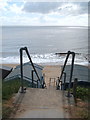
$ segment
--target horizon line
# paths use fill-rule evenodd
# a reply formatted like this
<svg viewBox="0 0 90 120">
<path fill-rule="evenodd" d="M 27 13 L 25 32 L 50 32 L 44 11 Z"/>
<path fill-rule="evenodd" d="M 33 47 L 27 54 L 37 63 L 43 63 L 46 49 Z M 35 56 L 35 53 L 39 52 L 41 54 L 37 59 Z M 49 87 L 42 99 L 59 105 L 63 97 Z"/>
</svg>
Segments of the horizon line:
<svg viewBox="0 0 90 120">
<path fill-rule="evenodd" d="M 72 26 L 67 25 L 63 26 L 65 25 L 0 25 L 0 27 L 90 27 L 88 26 L 77 26 L 75 25 L 76 26 L 72 25 Z"/>
</svg>

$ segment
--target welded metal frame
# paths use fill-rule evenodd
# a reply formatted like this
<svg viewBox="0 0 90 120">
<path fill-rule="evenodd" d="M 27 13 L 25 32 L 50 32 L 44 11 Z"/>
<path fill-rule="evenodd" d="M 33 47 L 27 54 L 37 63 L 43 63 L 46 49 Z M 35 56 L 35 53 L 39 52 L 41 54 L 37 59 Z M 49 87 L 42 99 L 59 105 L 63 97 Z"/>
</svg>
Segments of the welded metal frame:
<svg viewBox="0 0 90 120">
<path fill-rule="evenodd" d="M 21 93 L 24 93 L 24 89 L 23 80 L 23 51 L 25 51 L 28 57 L 33 68 L 33 70 L 35 73 L 38 79 L 37 82 L 37 84 L 39 80 L 40 81 L 39 75 L 38 74 L 35 68 L 29 53 L 27 47 L 22 47 L 24 48 L 20 48 L 20 65 L 21 79 Z"/>
<path fill-rule="evenodd" d="M 34 83 L 33 84 L 34 80 L 34 70 L 31 71 L 32 81 L 32 87 L 33 89 L 33 85 Z"/>
<path fill-rule="evenodd" d="M 66 96 L 70 97 L 70 91 L 72 79 L 73 73 L 74 64 L 75 56 L 75 52 L 68 51 L 67 53 L 66 60 L 65 60 L 63 68 L 60 76 L 59 81 L 59 83 L 61 79 L 63 74 L 64 74 L 65 67 L 68 61 L 69 56 L 72 55 L 71 70 L 70 73 L 70 77 L 68 87 L 68 95 Z M 65 77 L 66 77 L 66 76 L 65 75 Z M 64 84 L 65 84 L 65 83 L 64 82 Z M 65 88 L 64 87 L 64 89 L 65 89 Z"/>
</svg>

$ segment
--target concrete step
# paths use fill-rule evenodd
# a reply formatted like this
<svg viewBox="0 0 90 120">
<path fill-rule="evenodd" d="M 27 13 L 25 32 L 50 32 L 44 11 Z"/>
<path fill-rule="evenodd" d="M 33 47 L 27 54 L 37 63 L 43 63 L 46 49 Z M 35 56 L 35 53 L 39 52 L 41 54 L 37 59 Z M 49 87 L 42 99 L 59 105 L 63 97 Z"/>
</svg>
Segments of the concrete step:
<svg viewBox="0 0 90 120">
<path fill-rule="evenodd" d="M 25 91 L 27 92 L 23 94 L 25 95 L 21 94 L 22 97 L 23 95 L 23 98 L 21 102 L 20 101 L 20 105 L 16 113 L 15 118 L 68 118 L 69 116 L 68 112 L 65 112 L 63 108 L 64 103 L 63 98 L 63 92 L 61 91 L 56 90 L 55 87 L 51 87 L 47 89 L 31 88 L 29 88 Z"/>
</svg>

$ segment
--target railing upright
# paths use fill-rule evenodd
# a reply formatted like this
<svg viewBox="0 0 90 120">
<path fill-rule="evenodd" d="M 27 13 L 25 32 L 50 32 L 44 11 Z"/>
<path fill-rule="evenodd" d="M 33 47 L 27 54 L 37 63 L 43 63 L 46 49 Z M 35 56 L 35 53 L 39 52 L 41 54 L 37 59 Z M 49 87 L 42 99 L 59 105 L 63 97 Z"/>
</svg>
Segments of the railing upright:
<svg viewBox="0 0 90 120">
<path fill-rule="evenodd" d="M 70 54 L 72 52 L 68 51 L 65 62 L 61 73 L 60 78 L 61 79 L 66 65 Z"/>
<path fill-rule="evenodd" d="M 69 57 L 70 55 L 71 54 L 72 54 L 72 58 L 71 69 L 69 82 L 68 89 L 68 95 L 66 96 L 70 97 L 70 91 L 72 79 L 73 73 L 74 64 L 75 54 L 74 52 L 68 51 L 67 54 L 66 59 L 62 70 L 59 80 L 59 84 L 61 79 L 63 74 L 64 74 L 64 86 L 63 86 L 65 90 L 65 88 L 66 76 L 64 71 Z"/>
<path fill-rule="evenodd" d="M 70 92 L 71 84 L 73 73 L 74 63 L 75 53 L 73 51 L 72 55 L 72 59 L 71 70 L 69 83 L 68 90 L 68 97 L 70 97 Z"/>
<path fill-rule="evenodd" d="M 37 82 L 37 88 L 38 86 L 38 81 L 40 81 L 39 75 L 38 74 L 35 68 L 30 56 L 28 51 L 27 47 L 23 47 L 25 48 L 20 48 L 20 62 L 21 76 L 21 93 L 24 93 L 23 78 L 23 50 L 25 50 L 28 57 L 33 68 L 33 70 L 35 73 L 38 79 Z M 33 72 L 32 74 L 32 80 L 33 78 Z M 33 85 L 33 79 L 32 81 L 32 87 Z"/>
<path fill-rule="evenodd" d="M 64 85 L 63 86 L 65 91 L 65 87 L 66 79 L 66 73 L 64 71 Z"/>
<path fill-rule="evenodd" d="M 34 70 L 31 71 L 32 81 L 32 86 L 33 88 L 34 76 Z"/>
<path fill-rule="evenodd" d="M 21 75 L 21 93 L 24 93 L 23 82 L 23 56 L 22 49 L 20 49 L 20 63 Z"/>
</svg>

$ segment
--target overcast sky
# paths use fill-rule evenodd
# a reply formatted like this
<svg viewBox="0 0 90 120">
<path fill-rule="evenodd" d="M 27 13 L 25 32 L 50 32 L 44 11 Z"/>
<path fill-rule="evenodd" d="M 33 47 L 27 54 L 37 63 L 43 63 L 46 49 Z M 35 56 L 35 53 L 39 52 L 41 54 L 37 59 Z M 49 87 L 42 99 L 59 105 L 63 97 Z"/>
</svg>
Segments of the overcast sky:
<svg viewBox="0 0 90 120">
<path fill-rule="evenodd" d="M 0 0 L 0 24 L 3 25 L 20 25 L 43 26 L 88 26 L 88 2 L 31 2 L 23 0 L 19 2 L 12 2 L 12 0 Z"/>
</svg>

